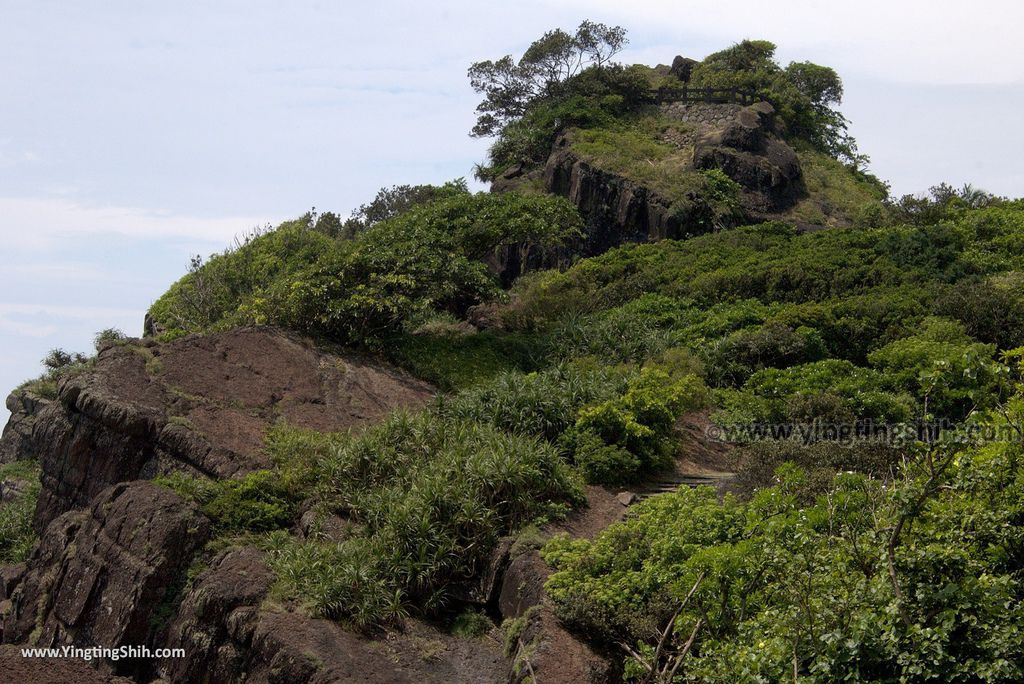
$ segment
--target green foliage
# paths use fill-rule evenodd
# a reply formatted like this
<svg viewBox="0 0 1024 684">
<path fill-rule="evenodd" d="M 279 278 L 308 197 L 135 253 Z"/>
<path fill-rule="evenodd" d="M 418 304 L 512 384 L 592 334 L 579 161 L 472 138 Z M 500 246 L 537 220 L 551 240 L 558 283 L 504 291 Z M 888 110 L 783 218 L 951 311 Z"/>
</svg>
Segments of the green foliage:
<svg viewBox="0 0 1024 684">
<path fill-rule="evenodd" d="M 546 370 L 529 374 L 513 373 L 502 374 L 490 382 L 462 392 L 443 403 L 443 413 L 461 420 L 471 420 L 489 424 L 509 432 L 542 437 L 554 443 L 575 422 L 580 409 L 587 405 L 621 395 L 626 389 L 630 373 L 624 369 L 591 366 L 587 364 L 562 364 Z"/>
<path fill-rule="evenodd" d="M 124 332 L 116 328 L 108 328 L 97 333 L 94 337 L 94 346 L 97 351 L 109 344 L 121 342 L 128 339 Z"/>
<path fill-rule="evenodd" d="M 856 421 L 870 421 L 877 424 L 892 424 L 906 422 L 915 416 L 915 405 L 910 396 L 890 392 L 885 376 L 871 369 L 858 367 L 846 360 L 830 359 L 781 369 L 764 369 L 752 375 L 743 386 L 741 391 L 721 393 L 719 397 L 723 410 L 716 419 L 724 424 L 804 424 L 818 422 L 834 425 L 849 425 Z"/>
<path fill-rule="evenodd" d="M 864 230 L 840 229 L 801 234 L 784 224 L 765 224 L 696 237 L 685 241 L 666 240 L 651 244 L 624 246 L 580 262 L 563 273 L 534 279 L 528 288 L 519 293 L 520 307 L 538 312 L 566 310 L 562 302 L 585 303 L 593 309 L 617 307 L 647 292 L 690 301 L 699 306 L 706 307 L 752 298 L 766 304 L 820 302 L 842 298 L 861 297 L 873 291 L 894 290 L 937 285 L 1000 270 L 1018 262 L 1021 252 L 1007 239 L 1021 229 L 1009 221 L 1006 231 L 968 243 L 968 226 L 902 227 Z"/>
<path fill-rule="evenodd" d="M 514 371 L 531 371 L 537 369 L 546 352 L 543 340 L 533 333 L 504 333 L 497 331 L 484 331 L 479 333 L 460 335 L 434 334 L 404 334 L 387 340 L 383 349 L 390 359 L 423 379 L 447 391 L 473 387 L 503 373 Z"/>
<path fill-rule="evenodd" d="M 396 185 L 389 188 L 381 188 L 371 202 L 362 205 L 351 213 L 350 218 L 343 223 L 329 220 L 324 224 L 324 219 L 330 215 L 324 214 L 315 223 L 316 230 L 332 236 L 352 237 L 373 225 L 394 218 L 416 206 L 469 192 L 465 179 L 461 178 L 439 185 Z"/>
<path fill-rule="evenodd" d="M 304 220 L 253 237 L 204 264 L 195 260 L 192 272 L 176 284 L 149 311 L 153 319 L 165 328 L 200 331 L 247 323 L 271 323 L 353 344 L 377 344 L 384 338 L 400 331 L 406 322 L 436 312 L 462 313 L 470 305 L 492 297 L 498 290 L 496 279 L 482 261 L 500 248 L 525 243 L 551 248 L 578 232 L 581 220 L 573 207 L 561 198 L 453 192 L 449 197 L 416 206 L 397 217 L 374 224 L 352 240 L 336 240 L 310 228 Z"/>
<path fill-rule="evenodd" d="M 847 121 L 836 108 L 841 103 L 843 92 L 842 81 L 833 69 L 808 62 L 793 62 L 783 69 L 775 60 L 776 45 L 764 40 L 744 40 L 731 47 L 708 56 L 692 70 L 690 84 L 697 87 L 726 88 L 738 88 L 756 92 L 773 104 L 785 122 L 789 133 L 810 143 L 818 149 L 854 163 L 863 163 L 864 158 L 857 154 L 856 144 L 847 134 Z"/>
<path fill-rule="evenodd" d="M 802 505 L 812 506 L 820 495 L 828 495 L 837 472 L 852 472 L 862 473 L 884 481 L 899 471 L 906 448 L 905 444 L 893 445 L 883 441 L 867 439 L 810 441 L 798 439 L 779 438 L 762 440 L 741 446 L 735 458 L 737 469 L 733 491 L 746 500 L 758 491 L 779 484 L 778 470 L 787 464 L 795 464 L 805 473 L 805 479 L 795 494 Z"/>
<path fill-rule="evenodd" d="M 24 392 L 41 398 L 53 400 L 57 398 L 59 382 L 62 378 L 75 375 L 91 368 L 93 363 L 94 359 L 83 354 L 57 348 L 49 351 L 46 357 L 41 361 L 44 371 L 39 377 L 25 382 L 17 388 L 16 392 Z M 106 336 L 121 334 L 121 338 L 114 339 L 123 339 L 123 333 L 114 329 L 110 329 L 97 333 L 96 340 L 97 349 L 102 339 Z"/>
<path fill-rule="evenodd" d="M 706 402 L 706 388 L 700 379 L 692 375 L 674 378 L 658 367 L 646 367 L 632 379 L 626 392 L 620 396 L 582 408 L 579 412 L 573 429 L 565 435 L 564 441 L 573 452 L 575 460 L 590 482 L 612 483 L 633 481 L 648 473 L 665 467 L 670 461 L 672 453 L 671 433 L 677 418 L 685 412 L 701 408 Z"/>
<path fill-rule="evenodd" d="M 974 410 L 988 408 L 998 397 L 997 388 L 999 369 L 993 358 L 996 349 L 992 346 L 974 342 L 959 323 L 937 318 L 926 319 L 919 334 L 895 341 L 869 355 L 869 362 L 883 372 L 887 383 L 895 388 L 911 392 L 922 402 L 922 414 L 930 414 L 940 419 L 961 420 Z"/>
<path fill-rule="evenodd" d="M 865 228 L 877 228 L 890 223 L 884 202 L 888 195 L 888 186 L 871 175 L 856 169 L 805 143 L 797 141 L 795 145 L 808 195 L 787 212 L 786 218 L 803 223 L 833 227 L 854 225 Z"/>
<path fill-rule="evenodd" d="M 472 88 L 485 97 L 476 109 L 479 117 L 473 131 L 474 136 L 492 136 L 500 133 L 511 124 L 520 119 L 538 100 L 559 98 L 572 90 L 566 84 L 590 70 L 601 70 L 610 65 L 611 58 L 623 48 L 627 42 L 624 29 L 584 20 L 573 35 L 559 29 L 549 31 L 532 43 L 517 62 L 509 55 L 495 61 L 487 60 L 473 64 L 468 72 Z"/>
<path fill-rule="evenodd" d="M 616 308 L 590 315 L 570 315 L 563 318 L 550 333 L 551 355 L 561 358 L 591 357 L 607 363 L 643 362 L 675 345 L 678 335 L 672 330 L 682 321 L 686 307 L 679 301 L 657 295 L 646 295 Z"/>
<path fill-rule="evenodd" d="M 317 482 L 316 497 L 322 507 L 348 519 L 354 528 L 351 536 L 338 543 L 316 540 L 279 540 L 271 560 L 284 594 L 304 598 L 315 612 L 367 625 L 394 620 L 413 609 L 433 614 L 445 605 L 450 583 L 471 578 L 499 536 L 548 511 L 579 499 L 578 486 L 553 447 L 532 437 L 511 435 L 486 425 L 427 412 L 414 416 L 399 414 L 359 435 L 320 435 L 272 437 L 269 445 L 276 462 L 288 464 L 292 482 Z"/>
<path fill-rule="evenodd" d="M 39 478 L 40 472 L 38 464 L 33 461 L 20 461 L 0 466 L 0 482 L 20 482 L 23 489 L 8 500 L 0 503 L 0 564 L 12 564 L 26 560 L 36 540 L 32 524 L 40 487 Z"/>
<path fill-rule="evenodd" d="M 544 557 L 557 569 L 546 585 L 562 619 L 605 643 L 631 642 L 638 650 L 653 649 L 653 640 L 691 589 L 695 593 L 674 623 L 672 638 L 683 642 L 700 619 L 696 645 L 681 671 L 689 682 L 780 681 L 796 676 L 805 681 L 978 681 L 1008 682 L 1020 679 L 1024 640 L 1020 559 L 1024 548 L 1017 524 L 1024 500 L 1018 445 L 1000 445 L 963 454 L 938 489 L 927 473 L 915 471 L 887 487 L 862 475 L 839 474 L 818 497 L 806 500 L 807 477 L 798 469 L 783 466 L 778 472 L 779 484 L 761 491 L 747 504 L 704 487 L 650 498 L 634 508 L 632 517 L 605 530 L 593 541 L 556 538 L 544 549 Z M 909 515 L 915 522 L 894 541 L 896 584 L 889 573 L 887 553 L 895 524 Z M 930 487 L 928 498 L 919 497 L 923 487 Z"/>
<path fill-rule="evenodd" d="M 209 517 L 220 531 L 226 533 L 265 532 L 286 527 L 291 523 L 295 508 L 295 501 L 291 499 L 285 485 L 277 474 L 271 471 L 263 470 L 253 472 L 240 479 L 210 480 L 190 477 L 179 473 L 158 477 L 154 482 L 172 489 L 184 498 L 192 500 L 200 504 L 203 513 Z"/>
<path fill-rule="evenodd" d="M 456 616 L 452 623 L 451 630 L 452 634 L 464 638 L 476 638 L 487 634 L 495 626 L 485 613 L 471 609 L 467 609 Z"/>
<path fill-rule="evenodd" d="M 892 221 L 896 223 L 904 223 L 918 225 L 933 225 L 956 215 L 965 209 L 977 209 L 1003 205 L 1006 201 L 968 184 L 957 190 L 944 182 L 929 189 L 928 193 L 923 195 L 905 195 L 897 199 L 892 199 L 886 202 L 886 208 Z"/>
</svg>

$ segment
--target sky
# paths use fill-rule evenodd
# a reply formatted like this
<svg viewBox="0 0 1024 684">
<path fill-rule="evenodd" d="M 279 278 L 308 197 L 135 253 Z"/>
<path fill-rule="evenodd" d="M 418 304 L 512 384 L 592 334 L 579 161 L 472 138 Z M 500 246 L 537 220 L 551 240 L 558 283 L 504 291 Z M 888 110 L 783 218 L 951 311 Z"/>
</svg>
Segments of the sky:
<svg viewBox="0 0 1024 684">
<path fill-rule="evenodd" d="M 918 193 L 942 181 L 972 184 L 1001 195 L 1024 196 L 1024 126 L 1024 51 L 1018 46 L 1024 3 L 1004 1 L 832 0 L 549 1 L 315 2 L 217 1 L 196 2 L 0 0 L 0 396 L 40 371 L 39 360 L 54 346 L 86 352 L 96 331 L 113 326 L 139 336 L 145 310 L 185 269 L 191 255 L 220 251 L 240 232 L 300 215 L 313 207 L 346 214 L 388 184 L 437 182 L 470 174 L 489 143 L 468 137 L 477 100 L 464 74 L 469 63 L 520 52 L 548 28 L 572 28 L 584 18 L 627 27 L 631 42 L 621 61 L 668 64 L 676 54 L 699 58 L 747 37 L 777 42 L 780 62 L 807 60 L 835 67 L 845 81 L 844 111 L 874 173 L 891 182 L 894 194 Z"/>
</svg>

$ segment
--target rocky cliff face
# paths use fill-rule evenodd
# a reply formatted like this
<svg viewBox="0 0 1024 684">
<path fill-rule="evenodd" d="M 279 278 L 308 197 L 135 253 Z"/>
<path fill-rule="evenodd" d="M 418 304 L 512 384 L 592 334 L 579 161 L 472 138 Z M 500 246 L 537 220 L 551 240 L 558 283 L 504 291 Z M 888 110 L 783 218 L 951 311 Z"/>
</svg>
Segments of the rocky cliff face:
<svg viewBox="0 0 1024 684">
<path fill-rule="evenodd" d="M 596 255 L 622 243 L 678 239 L 708 230 L 707 226 L 694 223 L 694 218 L 705 214 L 707 199 L 693 192 L 688 195 L 686 211 L 639 182 L 600 168 L 573 152 L 570 133 L 559 137 L 542 171 L 515 167 L 496 180 L 491 190 L 498 192 L 514 189 L 523 181 L 541 182 L 545 191 L 568 198 L 579 210 L 588 224 L 585 238 L 557 252 L 530 253 L 523 257 L 504 255 L 502 273 L 516 275 L 524 268 L 557 267 L 574 257 Z M 670 104 L 662 107 L 662 117 L 687 123 L 687 132 L 666 141 L 681 148 L 693 148 L 692 168 L 696 170 L 719 169 L 741 186 L 743 208 L 751 221 L 769 219 L 793 206 L 806 193 L 798 156 L 782 138 L 782 130 L 771 105 L 764 101 L 745 107 L 733 104 Z"/>
<path fill-rule="evenodd" d="M 739 110 L 733 118 L 719 128 L 704 134 L 695 146 L 694 164 L 697 169 L 719 169 L 739 184 L 743 190 L 744 203 L 748 213 L 756 217 L 766 217 L 771 214 L 781 212 L 793 206 L 805 192 L 800 164 L 796 154 L 782 139 L 773 107 L 768 102 L 760 102 Z"/>
<path fill-rule="evenodd" d="M 165 345 L 149 340 L 109 346 L 101 351 L 93 369 L 61 380 L 56 401 L 37 404 L 39 411 L 19 423 L 33 425 L 18 443 L 20 452 L 40 457 L 42 490 L 34 521 L 38 532 L 64 511 L 85 506 L 109 485 L 178 470 L 220 479 L 236 476 L 270 465 L 261 448 L 266 427 L 281 418 L 294 426 L 322 430 L 336 430 L 373 423 L 398 406 L 421 407 L 432 394 L 430 387 L 404 374 L 355 358 L 342 358 L 280 331 L 248 329 L 223 334 L 186 338 Z"/>
<path fill-rule="evenodd" d="M 51 401 L 22 390 L 17 390 L 7 397 L 6 406 L 11 415 L 0 437 L 0 464 L 30 459 L 33 453 L 31 443 L 31 438 L 36 419 Z"/>
<path fill-rule="evenodd" d="M 70 511 L 54 519 L 43 532 L 39 543 L 10 594 L 8 612 L 4 619 L 3 640 L 17 644 L 32 638 L 33 644 L 44 647 L 71 645 L 85 648 L 99 646 L 111 647 L 153 645 L 159 608 L 173 598 L 174 587 L 179 585 L 194 554 L 207 539 L 209 522 L 192 506 L 167 489 L 141 481 L 116 484 L 99 494 L 88 509 Z M 145 661 L 125 660 L 122 668 L 132 674 L 144 674 Z"/>
</svg>

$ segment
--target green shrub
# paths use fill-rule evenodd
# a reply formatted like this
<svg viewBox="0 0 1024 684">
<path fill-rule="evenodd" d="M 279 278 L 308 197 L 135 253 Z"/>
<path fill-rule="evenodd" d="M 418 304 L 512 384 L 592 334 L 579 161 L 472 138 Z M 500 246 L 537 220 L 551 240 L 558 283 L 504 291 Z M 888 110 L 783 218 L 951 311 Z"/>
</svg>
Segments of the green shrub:
<svg viewBox="0 0 1024 684">
<path fill-rule="evenodd" d="M 595 314 L 566 316 L 550 333 L 551 356 L 566 359 L 588 356 L 609 363 L 643 362 L 675 345 L 678 337 L 673 329 L 685 318 L 686 308 L 681 302 L 657 295 L 646 295 L 621 306 Z"/>
<path fill-rule="evenodd" d="M 961 324 L 944 319 L 930 318 L 925 321 L 919 333 L 893 342 L 869 355 L 869 362 L 883 373 L 888 385 L 898 390 L 911 392 L 921 402 L 922 411 L 940 419 L 959 421 L 966 417 L 970 411 L 988 406 L 997 396 L 995 391 L 998 380 L 998 367 L 993 360 L 995 346 L 974 342 L 966 333 Z"/>
<path fill-rule="evenodd" d="M 507 372 L 529 372 L 541 367 L 548 352 L 543 337 L 533 333 L 505 333 L 497 331 L 483 331 L 478 333 L 459 336 L 439 334 L 405 334 L 390 338 L 385 342 L 384 351 L 392 361 L 443 390 L 457 390 L 471 387 Z"/>
<path fill-rule="evenodd" d="M 353 524 L 353 534 L 341 543 L 282 541 L 271 554 L 283 594 L 304 598 L 314 612 L 367 625 L 394 620 L 412 609 L 434 614 L 445 605 L 450 582 L 471 579 L 498 537 L 541 515 L 547 515 L 579 500 L 579 487 L 553 447 L 532 437 L 510 435 L 492 427 L 427 412 L 415 415 L 398 414 L 359 435 L 341 434 L 271 439 L 270 447 L 276 461 L 310 469 L 299 479 L 315 481 L 318 505 L 347 518 Z"/>
<path fill-rule="evenodd" d="M 107 328 L 97 333 L 94 337 L 94 348 L 98 351 L 103 347 L 109 344 L 124 341 L 127 337 L 124 332 L 116 328 Z"/>
<path fill-rule="evenodd" d="M 706 402 L 706 388 L 700 379 L 692 375 L 674 378 L 664 371 L 654 367 L 646 367 L 631 381 L 624 395 L 582 408 L 572 429 L 563 437 L 563 442 L 571 451 L 592 482 L 616 483 L 634 480 L 643 475 L 668 465 L 672 454 L 671 433 L 676 420 L 682 413 L 699 408 Z"/>
<path fill-rule="evenodd" d="M 539 436 L 553 442 L 568 428 L 575 423 L 579 410 L 586 405 L 620 395 L 626 388 L 630 373 L 624 369 L 591 366 L 583 363 L 559 365 L 543 371 L 529 374 L 513 373 L 502 374 L 489 383 L 459 393 L 443 403 L 444 414 L 463 420 L 470 420 L 492 425 L 508 432 Z"/>
<path fill-rule="evenodd" d="M 463 638 L 476 638 L 487 634 L 494 626 L 490 619 L 482 612 L 471 609 L 467 609 L 455 617 L 451 627 L 451 631 L 453 635 Z"/>
<path fill-rule="evenodd" d="M 196 260 L 190 273 L 169 290 L 149 311 L 154 321 L 163 328 L 200 331 L 247 323 L 270 323 L 352 344 L 375 344 L 401 330 L 406 322 L 440 312 L 462 314 L 470 305 L 496 295 L 499 283 L 483 262 L 501 248 L 525 243 L 551 249 L 579 232 L 582 219 L 565 199 L 514 194 L 454 193 L 440 199 L 416 205 L 396 217 L 376 223 L 351 240 L 335 240 L 311 228 L 306 221 L 296 221 L 254 236 L 206 263 Z"/>
<path fill-rule="evenodd" d="M 271 471 L 262 470 L 251 473 L 240 479 L 220 480 L 209 480 L 190 477 L 177 473 L 157 478 L 155 482 L 172 489 L 181 496 L 199 503 L 204 514 L 208 516 L 219 530 L 226 533 L 265 532 L 286 527 L 290 524 L 296 505 L 289 497 L 278 474 Z"/>
<path fill-rule="evenodd" d="M 936 481 L 927 469 L 914 469 L 886 485 L 861 475 L 841 474 L 831 480 L 811 479 L 792 465 L 777 470 L 775 485 L 759 491 L 747 504 L 704 487 L 655 496 L 635 505 L 629 518 L 604 530 L 592 541 L 554 538 L 542 552 L 555 571 L 546 584 L 559 616 L 573 627 L 615 649 L 622 642 L 649 656 L 673 612 L 680 611 L 669 634 L 669 649 L 678 649 L 692 632 L 696 643 L 679 671 L 687 680 L 715 682 L 804 680 L 809 681 L 972 681 L 1013 682 L 1023 676 L 1024 585 L 1018 569 L 1024 547 L 1015 521 L 1024 500 L 1017 445 L 1000 444 L 959 455 L 935 455 L 943 464 L 956 464 Z M 639 670 L 638 662 L 627 662 L 627 673 Z"/>
<path fill-rule="evenodd" d="M 743 425 L 750 424 L 804 424 L 816 422 L 835 425 L 850 425 L 855 421 L 870 422 L 878 425 L 903 423 L 915 417 L 917 408 L 912 398 L 905 393 L 892 392 L 885 376 L 872 369 L 858 367 L 848 361 L 831 359 L 782 369 L 766 369 L 753 374 L 738 392 L 721 392 L 718 398 L 722 409 L 714 419 L 723 424 Z"/>
<path fill-rule="evenodd" d="M 574 462 L 589 483 L 618 484 L 636 481 L 643 474 L 644 464 L 639 457 L 625 448 L 616 444 L 608 444 L 600 435 L 590 431 L 582 431 L 573 435 L 572 444 Z"/>
</svg>

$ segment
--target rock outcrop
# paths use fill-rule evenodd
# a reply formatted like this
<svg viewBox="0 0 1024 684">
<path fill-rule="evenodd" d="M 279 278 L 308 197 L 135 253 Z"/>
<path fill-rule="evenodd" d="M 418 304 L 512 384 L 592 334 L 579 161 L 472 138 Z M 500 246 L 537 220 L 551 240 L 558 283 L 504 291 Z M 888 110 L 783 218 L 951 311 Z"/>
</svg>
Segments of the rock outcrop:
<svg viewBox="0 0 1024 684">
<path fill-rule="evenodd" d="M 783 211 L 793 206 L 806 191 L 803 182 L 801 166 L 796 154 L 781 138 L 773 106 L 766 102 L 760 102 L 741 109 L 736 117 L 719 130 L 706 135 L 695 147 L 694 164 L 697 169 L 720 169 L 742 187 L 746 209 L 752 214 L 760 215 Z"/>
<path fill-rule="evenodd" d="M 178 470 L 219 478 L 233 477 L 270 465 L 262 449 L 265 429 L 279 419 L 298 427 L 327 431 L 372 424 L 397 407 L 421 407 L 432 395 L 431 387 L 405 374 L 369 360 L 338 355 L 292 335 L 273 329 L 252 328 L 200 337 L 190 337 L 163 344 L 148 340 L 109 346 L 101 351 L 93 368 L 61 380 L 56 402 L 36 402 L 39 411 L 22 419 L 32 427 L 18 442 L 18 454 L 40 458 L 42 486 L 34 524 L 40 532 L 62 512 L 86 505 L 108 485 Z"/>
<path fill-rule="evenodd" d="M 587 221 L 587 234 L 582 244 L 572 246 L 573 252 L 585 256 L 597 254 L 624 242 L 640 242 L 682 237 L 684 228 L 678 217 L 673 214 L 670 202 L 643 185 L 596 167 L 573 152 L 569 136 L 562 136 L 557 143 L 543 171 L 544 185 L 549 192 L 565 197 L 577 207 Z"/>
<path fill-rule="evenodd" d="M 386 638 L 371 638 L 346 630 L 333 621 L 309 617 L 280 606 L 265 605 L 264 599 L 273 580 L 262 553 L 253 549 L 237 549 L 222 554 L 199 576 L 184 600 L 168 632 L 166 645 L 171 648 L 184 648 L 189 658 L 169 658 L 158 663 L 158 674 L 169 683 L 202 681 L 211 684 L 251 681 L 290 684 L 334 683 L 339 684 L 382 684 L 462 682 L 504 682 L 508 667 L 500 647 L 494 639 L 462 640 L 411 619 L 402 631 L 390 633 Z"/>
<path fill-rule="evenodd" d="M 29 459 L 33 457 L 31 438 L 37 416 L 42 413 L 43 409 L 50 404 L 50 400 L 37 396 L 25 390 L 16 390 L 7 397 L 6 406 L 11 415 L 0 437 L 0 464 Z"/>
<path fill-rule="evenodd" d="M 210 523 L 194 506 L 167 489 L 144 481 L 116 484 L 101 493 L 88 510 L 67 512 L 48 525 L 10 596 L 3 628 L 3 641 L 24 642 L 32 635 L 35 646 L 46 647 L 69 645 L 85 648 L 151 645 L 158 626 L 158 611 L 173 600 L 174 587 L 180 586 L 195 551 L 206 542 Z M 125 672 L 139 673 L 134 667 L 144 667 L 147 661 L 127 660 L 121 662 Z"/>
<path fill-rule="evenodd" d="M 594 256 L 623 243 L 678 239 L 708 230 L 715 217 L 709 198 L 697 191 L 688 191 L 683 200 L 671 201 L 644 184 L 602 168 L 578 155 L 572 147 L 572 130 L 558 137 L 542 171 L 513 166 L 492 184 L 492 192 L 510 191 L 522 183 L 540 183 L 546 191 L 565 197 L 576 206 L 586 221 L 586 237 L 560 250 L 540 251 L 508 248 L 494 266 L 507 282 L 527 269 L 559 267 L 577 257 Z M 794 150 L 783 140 L 781 126 L 770 103 L 760 102 L 747 106 L 698 102 L 662 104 L 661 115 L 687 124 L 679 131 L 670 131 L 667 142 L 693 156 L 687 162 L 691 170 L 719 169 L 740 185 L 743 209 L 751 220 L 763 220 L 788 210 L 806 193 L 800 163 Z"/>
</svg>

